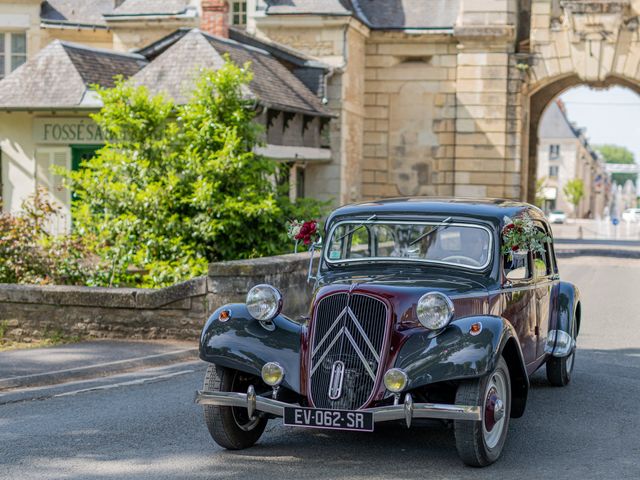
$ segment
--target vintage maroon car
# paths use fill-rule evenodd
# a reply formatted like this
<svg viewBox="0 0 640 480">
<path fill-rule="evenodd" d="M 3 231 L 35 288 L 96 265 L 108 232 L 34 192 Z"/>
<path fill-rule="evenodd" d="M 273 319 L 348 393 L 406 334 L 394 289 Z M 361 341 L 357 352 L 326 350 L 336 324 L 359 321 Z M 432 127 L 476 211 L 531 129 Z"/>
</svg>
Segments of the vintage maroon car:
<svg viewBox="0 0 640 480">
<path fill-rule="evenodd" d="M 319 263 L 312 278 L 316 285 L 307 320 L 295 321 L 281 314 L 283 299 L 275 287 L 260 284 L 250 291 L 245 304 L 226 305 L 215 311 L 204 326 L 200 343 L 200 357 L 209 363 L 203 391 L 197 392 L 196 402 L 204 405 L 205 421 L 215 442 L 231 450 L 249 447 L 259 439 L 269 418 L 283 417 L 286 426 L 372 431 L 377 422 L 403 420 L 409 428 L 414 419 L 437 419 L 452 423 L 459 455 L 470 466 L 485 466 L 495 461 L 503 449 L 510 419 L 524 415 L 531 374 L 544 364 L 550 384 L 561 386 L 569 384 L 582 311 L 576 287 L 560 280 L 549 226 L 542 212 L 534 206 L 510 201 L 407 198 L 357 204 L 339 208 L 327 218 Z"/>
</svg>

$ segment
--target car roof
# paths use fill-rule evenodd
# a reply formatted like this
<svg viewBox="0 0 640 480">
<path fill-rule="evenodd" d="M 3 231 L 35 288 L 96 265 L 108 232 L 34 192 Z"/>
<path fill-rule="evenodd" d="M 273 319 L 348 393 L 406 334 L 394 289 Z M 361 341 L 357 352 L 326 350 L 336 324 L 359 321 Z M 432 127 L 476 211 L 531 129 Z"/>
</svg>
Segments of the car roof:
<svg viewBox="0 0 640 480">
<path fill-rule="evenodd" d="M 510 200 L 486 198 L 447 198 L 425 197 L 402 197 L 363 202 L 342 206 L 333 211 L 327 220 L 327 225 L 331 223 L 340 217 L 352 217 L 367 218 L 374 214 L 382 216 L 411 216 L 446 217 L 450 216 L 487 221 L 500 226 L 505 216 L 514 217 L 525 212 L 534 218 L 544 221 L 544 215 L 542 211 L 531 204 Z"/>
</svg>

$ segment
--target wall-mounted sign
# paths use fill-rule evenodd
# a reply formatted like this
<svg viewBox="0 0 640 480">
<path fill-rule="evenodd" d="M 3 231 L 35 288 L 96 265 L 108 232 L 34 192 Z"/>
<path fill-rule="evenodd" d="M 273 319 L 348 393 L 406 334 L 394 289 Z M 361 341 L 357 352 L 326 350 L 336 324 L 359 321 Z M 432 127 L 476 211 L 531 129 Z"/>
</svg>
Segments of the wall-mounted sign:
<svg viewBox="0 0 640 480">
<path fill-rule="evenodd" d="M 104 144 L 104 139 L 103 132 L 92 119 L 80 117 L 42 117 L 40 118 L 34 118 L 33 129 L 34 142 L 41 144 L 62 144 L 66 145 L 85 144 Z"/>
</svg>

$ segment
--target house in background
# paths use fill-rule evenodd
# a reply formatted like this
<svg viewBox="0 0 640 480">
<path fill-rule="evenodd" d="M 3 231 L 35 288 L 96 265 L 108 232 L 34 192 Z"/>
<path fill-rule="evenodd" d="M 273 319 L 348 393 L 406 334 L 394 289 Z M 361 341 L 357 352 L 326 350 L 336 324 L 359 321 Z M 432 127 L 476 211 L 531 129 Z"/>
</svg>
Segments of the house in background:
<svg viewBox="0 0 640 480">
<path fill-rule="evenodd" d="M 601 218 L 605 209 L 609 204 L 611 185 L 610 175 L 606 173 L 603 161 L 598 153 L 594 151 L 587 139 L 584 129 L 580 129 L 570 122 L 565 105 L 558 99 L 551 103 L 542 116 L 539 131 L 538 158 L 538 180 L 543 184 L 542 192 L 544 199 L 543 209 L 547 212 L 554 210 L 561 210 L 568 214 L 574 214 L 579 218 Z M 585 194 L 576 211 L 564 194 L 563 189 L 566 183 L 574 179 L 581 179 L 584 184 Z"/>
<path fill-rule="evenodd" d="M 3 210 L 15 211 L 40 186 L 46 187 L 63 207 L 65 215 L 61 224 L 54 227 L 57 232 L 70 229 L 70 193 L 51 169 L 54 165 L 74 169 L 104 144 L 103 135 L 89 116 L 100 109 L 102 103 L 91 86 L 112 87 L 115 75 L 121 75 L 135 84 L 148 86 L 153 93 L 165 93 L 178 102 L 184 102 L 199 70 L 221 66 L 225 54 L 238 64 L 251 63 L 254 77 L 249 89 L 258 110 L 257 121 L 265 126 L 265 144 L 258 152 L 290 166 L 289 187 L 292 198 L 305 195 L 305 177 L 307 165 L 330 162 L 329 125 L 334 115 L 324 104 L 326 77 L 330 71 L 327 65 L 274 43 L 258 39 L 241 31 L 230 32 L 226 21 L 223 38 L 188 26 L 195 22 L 207 25 L 207 13 L 202 14 L 187 1 L 177 0 L 158 2 L 119 0 L 115 9 L 105 9 L 115 1 L 51 0 L 43 3 L 41 10 L 31 9 L 31 2 L 10 5 L 14 9 L 10 16 L 4 16 L 8 3 L 0 3 L 0 22 L 11 22 L 16 27 L 6 39 L 26 38 L 27 54 L 14 60 L 0 84 L 0 155 Z M 29 15 L 40 15 L 41 24 L 35 23 Z M 126 30 L 118 30 L 117 21 L 129 26 Z M 169 10 L 143 10 L 159 6 Z M 53 39 L 53 32 L 63 39 Z M 50 42 L 40 49 L 40 42 Z"/>
</svg>

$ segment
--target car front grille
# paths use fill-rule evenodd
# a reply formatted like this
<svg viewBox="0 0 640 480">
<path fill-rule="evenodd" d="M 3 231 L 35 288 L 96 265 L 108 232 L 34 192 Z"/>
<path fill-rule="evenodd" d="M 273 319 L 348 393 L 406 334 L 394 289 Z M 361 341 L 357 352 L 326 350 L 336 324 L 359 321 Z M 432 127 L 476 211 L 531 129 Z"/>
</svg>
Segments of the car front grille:
<svg viewBox="0 0 640 480">
<path fill-rule="evenodd" d="M 321 408 L 355 410 L 364 407 L 371 396 L 380 373 L 380 366 L 384 361 L 384 351 L 385 334 L 388 329 L 388 318 L 386 305 L 378 299 L 362 294 L 339 293 L 330 295 L 320 300 L 316 307 L 316 311 L 312 328 L 312 343 L 310 355 L 310 397 L 315 407 Z"/>
</svg>

